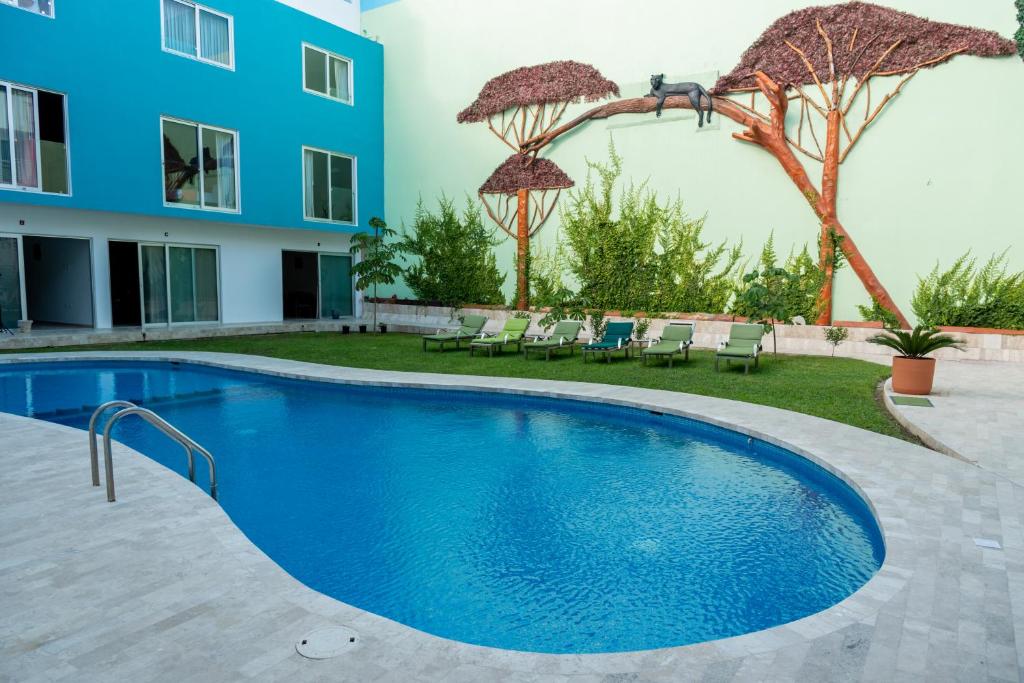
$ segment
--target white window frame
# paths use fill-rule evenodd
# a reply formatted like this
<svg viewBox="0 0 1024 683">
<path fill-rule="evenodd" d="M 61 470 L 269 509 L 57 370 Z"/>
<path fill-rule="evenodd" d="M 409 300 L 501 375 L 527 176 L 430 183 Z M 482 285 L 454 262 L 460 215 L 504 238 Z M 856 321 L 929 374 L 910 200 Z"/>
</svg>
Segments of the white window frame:
<svg viewBox="0 0 1024 683">
<path fill-rule="evenodd" d="M 350 58 L 319 47 L 309 43 L 303 42 L 301 46 L 302 51 L 301 60 L 301 84 L 304 92 L 354 107 L 354 60 Z M 330 74 L 330 58 L 335 58 L 348 63 L 348 85 L 349 99 L 334 97 L 325 92 L 321 92 L 307 87 L 305 80 L 306 76 L 306 48 L 325 54 L 325 83 L 329 92 Z"/>
<path fill-rule="evenodd" d="M 70 145 L 70 128 L 68 120 L 68 97 L 65 93 L 21 84 L 8 81 L 0 80 L 0 86 L 4 86 L 7 90 L 7 108 L 5 112 L 10 130 L 11 145 L 12 183 L 8 184 L 0 182 L 0 190 L 18 191 L 62 197 L 71 197 L 72 191 Z M 63 101 L 64 113 L 65 160 L 68 189 L 66 193 L 46 191 L 42 189 L 42 181 L 43 177 L 41 147 L 42 138 L 40 132 L 38 95 L 39 91 L 61 96 Z M 37 185 L 33 186 L 21 185 L 17 183 L 17 162 L 14 138 L 13 95 L 12 88 L 32 93 L 33 103 L 34 123 L 36 134 Z"/>
<path fill-rule="evenodd" d="M 0 0 L 0 4 L 4 4 L 29 12 L 34 15 L 51 19 L 55 18 L 56 12 L 56 0 L 51 0 L 51 14 L 49 15 L 44 14 L 36 10 L 18 5 L 17 0 Z"/>
<path fill-rule="evenodd" d="M 160 173 L 160 182 L 163 206 L 170 208 L 237 214 L 241 213 L 242 201 L 240 177 L 240 135 L 237 130 L 205 124 L 195 121 L 161 114 L 159 127 L 161 156 Z M 236 195 L 236 205 L 235 209 L 205 206 L 204 182 L 202 168 L 197 175 L 199 188 L 198 192 L 200 202 L 198 206 L 181 203 L 168 202 L 166 189 L 164 137 L 163 133 L 164 121 L 186 125 L 195 126 L 197 130 L 198 153 L 201 159 L 202 151 L 202 133 L 204 129 L 231 134 L 234 140 L 234 179 Z"/>
<path fill-rule="evenodd" d="M 301 146 L 300 164 L 302 183 L 302 214 L 305 221 L 338 225 L 356 226 L 359 224 L 358 217 L 358 184 L 357 159 L 355 155 L 309 146 Z M 331 155 L 350 159 L 352 164 L 352 188 L 353 200 L 352 221 L 338 221 L 327 218 L 310 217 L 306 213 L 306 205 L 307 185 L 305 171 L 305 155 L 306 151 L 325 153 L 328 157 L 328 164 Z M 330 203 L 330 187 L 328 193 L 329 202 L 328 215 L 332 214 Z M 328 183 L 331 175 L 329 164 L 328 166 Z"/>
<path fill-rule="evenodd" d="M 208 64 L 231 71 L 235 71 L 235 50 L 233 16 L 209 7 L 187 0 L 172 0 L 183 5 L 192 6 L 195 13 L 195 36 L 196 54 L 194 55 L 176 50 L 169 47 L 166 40 L 166 28 L 164 6 L 164 0 L 157 0 L 160 5 L 161 47 L 164 52 Z M 229 61 L 226 65 L 218 61 L 205 58 L 201 55 L 202 50 L 201 43 L 201 27 L 200 14 L 201 10 L 228 19 Z"/>
</svg>

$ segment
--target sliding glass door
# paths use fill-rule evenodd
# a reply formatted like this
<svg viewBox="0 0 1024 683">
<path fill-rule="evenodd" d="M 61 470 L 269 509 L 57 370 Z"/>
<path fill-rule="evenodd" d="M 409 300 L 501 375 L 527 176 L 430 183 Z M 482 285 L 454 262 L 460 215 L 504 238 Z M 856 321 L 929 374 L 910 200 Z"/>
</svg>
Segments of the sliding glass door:
<svg viewBox="0 0 1024 683">
<path fill-rule="evenodd" d="M 0 320 L 3 328 L 13 328 L 19 320 L 23 318 L 23 297 L 20 248 L 20 241 L 18 237 L 0 235 Z"/>
<path fill-rule="evenodd" d="M 217 254 L 216 248 L 157 244 L 140 244 L 140 257 L 143 312 L 143 319 L 146 325 L 206 322 L 217 322 L 219 318 Z"/>
<path fill-rule="evenodd" d="M 320 254 L 320 318 L 333 318 L 352 315 L 352 289 L 351 256 L 335 254 Z"/>
</svg>

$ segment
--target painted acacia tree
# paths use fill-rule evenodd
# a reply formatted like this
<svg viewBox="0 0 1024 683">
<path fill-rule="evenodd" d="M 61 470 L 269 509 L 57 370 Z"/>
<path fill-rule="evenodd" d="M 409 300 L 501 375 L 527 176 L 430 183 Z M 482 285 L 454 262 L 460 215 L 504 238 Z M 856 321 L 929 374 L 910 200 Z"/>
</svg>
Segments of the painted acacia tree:
<svg viewBox="0 0 1024 683">
<path fill-rule="evenodd" d="M 555 163 L 547 159 L 535 159 L 527 155 L 514 154 L 499 166 L 479 189 L 479 195 L 489 217 L 508 234 L 517 240 L 516 264 L 517 268 L 517 310 L 525 310 L 528 306 L 528 276 L 529 240 L 550 216 L 562 189 L 572 187 L 574 183 Z"/>
<path fill-rule="evenodd" d="M 744 127 L 732 137 L 757 146 L 773 155 L 816 214 L 821 226 L 820 265 L 826 273 L 819 300 L 819 324 L 831 322 L 832 276 L 836 245 L 840 248 L 870 296 L 894 313 L 903 327 L 910 324 L 857 247 L 855 240 L 839 220 L 836 202 L 840 167 L 859 141 L 910 80 L 923 69 L 941 64 L 960 54 L 988 57 L 1014 54 L 1015 44 L 991 31 L 932 21 L 869 3 L 856 1 L 797 10 L 777 20 L 752 44 L 732 71 L 721 77 L 713 89 L 715 111 Z M 536 154 L 559 136 L 588 121 L 626 113 L 645 113 L 655 110 L 655 98 L 618 100 L 590 110 L 565 124 L 529 137 L 519 145 L 521 154 Z M 821 181 L 816 186 L 801 158 L 821 165 Z M 687 97 L 669 97 L 664 107 L 692 109 Z M 799 112 L 790 112 L 790 102 L 799 102 Z"/>
<path fill-rule="evenodd" d="M 592 66 L 572 61 L 557 61 L 528 67 L 522 67 L 497 76 L 486 83 L 473 103 L 456 116 L 459 123 L 486 122 L 489 130 L 516 153 L 497 168 L 480 189 L 480 196 L 489 217 L 511 236 L 517 239 L 517 308 L 524 311 L 528 305 L 528 277 L 529 239 L 551 215 L 561 189 L 573 186 L 570 178 L 552 162 L 539 159 L 535 150 L 529 157 L 520 153 L 527 141 L 555 130 L 569 105 L 580 102 L 595 102 L 619 93 L 618 85 L 604 77 Z M 513 196 L 516 200 L 516 212 L 510 211 Z"/>
</svg>

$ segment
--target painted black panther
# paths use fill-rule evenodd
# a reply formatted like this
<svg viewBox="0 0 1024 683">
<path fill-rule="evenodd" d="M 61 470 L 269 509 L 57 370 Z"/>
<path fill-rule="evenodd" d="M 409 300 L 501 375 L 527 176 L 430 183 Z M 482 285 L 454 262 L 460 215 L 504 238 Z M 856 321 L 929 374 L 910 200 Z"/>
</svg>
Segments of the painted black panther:
<svg viewBox="0 0 1024 683">
<path fill-rule="evenodd" d="M 656 114 L 659 118 L 662 114 L 662 109 L 666 98 L 670 96 L 684 95 L 688 97 L 694 110 L 699 114 L 699 127 L 704 126 L 704 112 L 701 106 L 701 96 L 705 97 L 707 101 L 707 119 L 710 124 L 713 107 L 712 99 L 703 86 L 696 82 L 664 83 L 664 74 L 652 75 L 650 80 L 652 88 L 647 97 L 658 97 Z"/>
</svg>

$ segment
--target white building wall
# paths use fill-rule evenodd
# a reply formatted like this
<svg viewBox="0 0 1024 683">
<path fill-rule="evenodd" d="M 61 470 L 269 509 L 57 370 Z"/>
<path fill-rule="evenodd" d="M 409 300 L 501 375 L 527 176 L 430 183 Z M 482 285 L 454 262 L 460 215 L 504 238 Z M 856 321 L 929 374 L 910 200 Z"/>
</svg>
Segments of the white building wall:
<svg viewBox="0 0 1024 683">
<path fill-rule="evenodd" d="M 361 32 L 360 0 L 277 0 L 282 3 L 357 34 Z"/>
<path fill-rule="evenodd" d="M 283 314 L 282 285 L 282 251 L 289 250 L 317 252 L 348 253 L 350 248 L 349 234 L 293 229 L 276 229 L 253 226 L 113 213 L 83 211 L 0 203 L 0 234 L 88 238 L 91 244 L 93 280 L 92 290 L 97 328 L 111 328 L 111 300 L 107 240 L 120 240 L 215 246 L 219 249 L 219 278 L 221 323 L 239 323 L 280 322 Z M 361 314 L 361 297 L 356 293 L 353 313 Z"/>
</svg>

